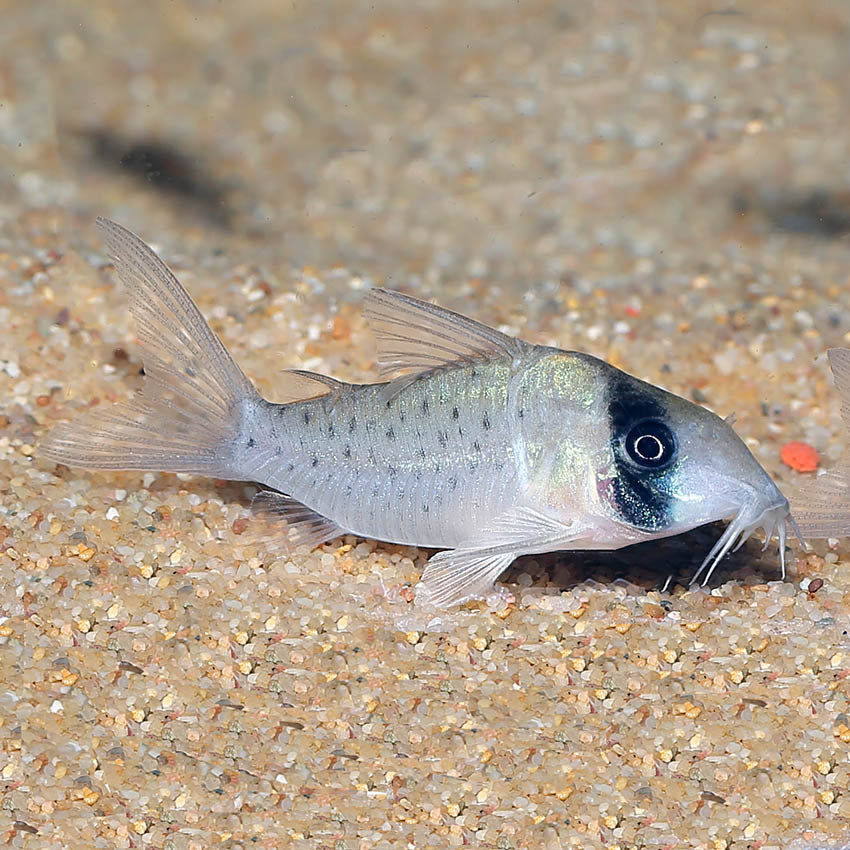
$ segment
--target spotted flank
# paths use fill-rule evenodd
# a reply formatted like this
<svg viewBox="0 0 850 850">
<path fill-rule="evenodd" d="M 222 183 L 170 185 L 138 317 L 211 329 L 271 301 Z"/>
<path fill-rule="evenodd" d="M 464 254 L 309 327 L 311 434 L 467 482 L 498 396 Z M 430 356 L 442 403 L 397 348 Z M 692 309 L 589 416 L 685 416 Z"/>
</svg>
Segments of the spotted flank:
<svg viewBox="0 0 850 850">
<path fill-rule="evenodd" d="M 519 555 L 565 549 L 612 549 L 676 534 L 724 518 L 732 521 L 697 573 L 707 583 L 721 558 L 758 528 L 779 538 L 782 569 L 789 504 L 728 423 L 700 406 L 631 376 L 590 355 L 526 343 L 460 315 L 400 293 L 377 289 L 368 294 L 364 312 L 375 334 L 384 382 L 353 385 L 297 369 L 283 374 L 279 391 L 286 403 L 274 404 L 262 398 L 222 345 L 174 275 L 138 236 L 101 218 L 97 221 L 138 323 L 146 374 L 143 391 L 132 401 L 55 428 L 39 446 L 42 458 L 82 468 L 165 470 L 256 482 L 266 488 L 256 499 L 256 509 L 283 521 L 291 544 L 314 546 L 343 533 L 442 550 L 430 559 L 423 576 L 423 597 L 444 607 L 486 594 L 503 571 Z"/>
</svg>

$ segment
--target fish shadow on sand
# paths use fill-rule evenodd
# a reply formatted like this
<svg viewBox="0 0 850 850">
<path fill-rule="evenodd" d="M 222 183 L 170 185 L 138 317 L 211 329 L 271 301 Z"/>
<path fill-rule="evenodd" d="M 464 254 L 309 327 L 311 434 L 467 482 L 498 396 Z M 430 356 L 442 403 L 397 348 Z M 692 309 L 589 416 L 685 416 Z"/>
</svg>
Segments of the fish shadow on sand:
<svg viewBox="0 0 850 850">
<path fill-rule="evenodd" d="M 670 593 L 678 586 L 687 588 L 705 556 L 725 527 L 725 523 L 715 523 L 672 537 L 638 544 L 612 551 L 566 551 L 525 556 L 517 559 L 499 579 L 500 583 L 527 585 L 531 577 L 531 587 L 562 591 L 590 581 L 605 585 L 624 581 L 648 591 L 660 589 L 671 574 Z M 749 540 L 746 544 L 723 559 L 712 577 L 709 588 L 718 586 L 729 580 L 758 584 L 781 579 L 774 544 L 763 552 L 760 540 Z"/>
</svg>

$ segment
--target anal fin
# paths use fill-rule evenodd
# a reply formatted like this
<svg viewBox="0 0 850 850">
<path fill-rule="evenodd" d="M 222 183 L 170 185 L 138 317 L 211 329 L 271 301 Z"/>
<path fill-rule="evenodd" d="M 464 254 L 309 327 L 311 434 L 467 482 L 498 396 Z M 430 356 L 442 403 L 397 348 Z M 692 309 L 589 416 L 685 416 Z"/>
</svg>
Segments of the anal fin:
<svg viewBox="0 0 850 850">
<path fill-rule="evenodd" d="M 286 495 L 273 490 L 263 490 L 256 495 L 252 503 L 252 509 L 256 514 L 285 522 L 286 526 L 286 543 L 291 547 L 305 546 L 312 549 L 323 543 L 345 534 L 345 530 L 334 522 Z"/>
</svg>

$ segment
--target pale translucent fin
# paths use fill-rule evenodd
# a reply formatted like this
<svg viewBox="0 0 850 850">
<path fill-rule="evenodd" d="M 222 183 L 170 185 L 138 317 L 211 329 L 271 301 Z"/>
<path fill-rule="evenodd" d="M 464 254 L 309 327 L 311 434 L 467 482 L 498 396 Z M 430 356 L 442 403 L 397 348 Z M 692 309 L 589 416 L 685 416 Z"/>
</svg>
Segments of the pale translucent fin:
<svg viewBox="0 0 850 850">
<path fill-rule="evenodd" d="M 491 589 L 496 579 L 512 562 L 517 556 L 513 553 L 492 554 L 485 550 L 449 550 L 435 554 L 428 562 L 422 577 L 429 603 L 442 608 L 459 604 L 466 600 L 481 596 Z"/>
<path fill-rule="evenodd" d="M 73 423 L 57 426 L 41 443 L 39 453 L 45 459 L 75 467 L 98 469 L 141 469 L 192 473 L 239 478 L 239 471 L 232 468 L 231 456 L 244 402 L 259 398 L 251 383 L 230 356 L 183 287 L 166 266 L 142 240 L 114 222 L 100 218 L 96 221 L 129 296 L 131 313 L 136 318 L 145 371 L 144 387 L 131 403 L 94 409 Z"/>
<path fill-rule="evenodd" d="M 526 343 L 464 316 L 407 295 L 382 289 L 373 289 L 368 294 L 364 309 L 364 314 L 376 338 L 378 347 L 378 362 L 383 376 L 391 376 L 407 371 L 421 372 L 458 362 L 469 362 L 497 357 L 513 359 L 525 353 L 531 347 Z"/>
<path fill-rule="evenodd" d="M 252 510 L 257 514 L 285 522 L 286 526 L 285 532 L 286 538 L 283 542 L 291 547 L 304 546 L 314 548 L 327 541 L 341 536 L 347 532 L 334 522 L 284 494 L 271 490 L 264 490 L 257 494 L 252 503 Z"/>
<path fill-rule="evenodd" d="M 810 539 L 838 538 L 850 535 L 850 459 L 846 448 L 845 455 L 835 468 L 820 475 L 804 485 L 792 500 L 792 511 L 803 537 Z M 850 439 L 850 349 L 832 348 L 827 353 L 835 384 L 839 391 L 841 399 L 841 414 L 845 427 L 846 439 Z"/>
<path fill-rule="evenodd" d="M 312 399 L 326 395 L 330 392 L 338 392 L 345 388 L 349 385 L 334 378 L 310 371 L 293 369 L 283 371 L 284 379 L 281 385 L 275 388 L 275 402 L 281 404 Z"/>
<path fill-rule="evenodd" d="M 804 486 L 793 500 L 792 509 L 801 533 L 805 539 L 820 539 L 850 536 L 850 464 L 845 460 L 834 469 L 819 476 Z"/>
<path fill-rule="evenodd" d="M 587 529 L 576 524 L 565 523 L 530 508 L 518 506 L 509 509 L 456 549 L 438 553 L 429 560 L 422 577 L 430 602 L 443 608 L 486 593 L 500 573 L 519 555 L 575 546 Z"/>
<path fill-rule="evenodd" d="M 828 350 L 827 354 L 833 377 L 834 382 L 839 391 L 841 402 L 841 415 L 845 426 L 850 432 L 850 349 L 842 348 L 833 348 Z"/>
</svg>

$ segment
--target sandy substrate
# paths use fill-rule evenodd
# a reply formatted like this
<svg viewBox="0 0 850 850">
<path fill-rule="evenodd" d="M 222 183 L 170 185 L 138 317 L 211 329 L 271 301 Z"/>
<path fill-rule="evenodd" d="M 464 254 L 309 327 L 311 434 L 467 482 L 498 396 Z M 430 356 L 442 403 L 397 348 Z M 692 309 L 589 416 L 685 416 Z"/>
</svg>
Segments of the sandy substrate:
<svg viewBox="0 0 850 850">
<path fill-rule="evenodd" d="M 374 347 L 358 311 L 365 289 L 379 283 L 431 298 L 531 340 L 589 351 L 726 415 L 789 497 L 803 478 L 780 464 L 779 449 L 788 440 L 808 440 L 831 466 L 846 442 L 822 352 L 850 341 L 850 97 L 846 40 L 850 6 L 825 2 L 715 10 L 703 3 L 381 3 L 240 4 L 240 13 L 208 3 L 5 4 L 0 42 L 0 833 L 4 846 L 28 848 L 445 848 L 806 848 L 839 845 L 850 833 L 850 541 L 799 552 L 786 582 L 779 581 L 776 551 L 751 543 L 724 564 L 708 592 L 686 586 L 720 528 L 612 554 L 542 556 L 519 561 L 504 578 L 516 601 L 499 611 L 481 602 L 441 616 L 416 604 L 414 588 L 429 553 L 350 538 L 289 557 L 265 541 L 250 514 L 251 487 L 161 474 L 88 474 L 39 461 L 36 443 L 49 426 L 91 406 L 128 397 L 139 383 L 140 356 L 124 301 L 91 227 L 95 214 L 109 215 L 143 235 L 170 261 L 243 368 L 272 399 L 279 370 L 295 366 L 362 381 L 375 376 Z M 153 139 L 191 155 L 196 174 L 174 156 L 158 160 Z M 671 568 L 681 580 L 669 595 L 656 590 Z"/>
</svg>

